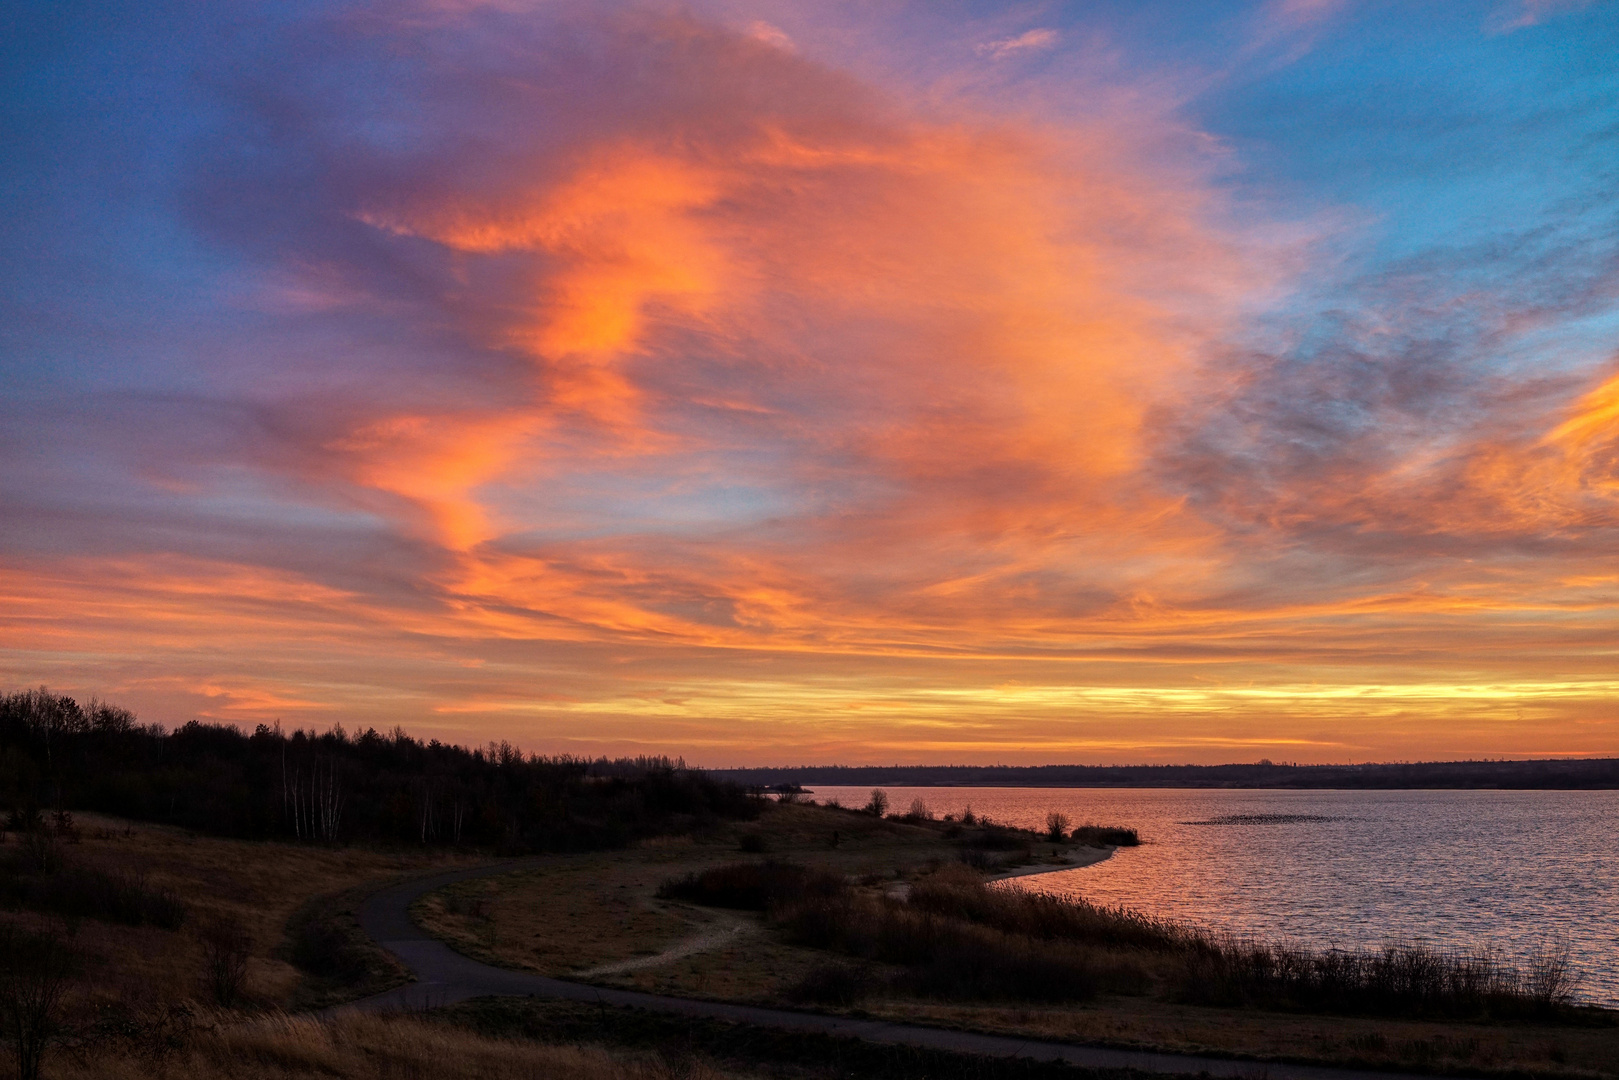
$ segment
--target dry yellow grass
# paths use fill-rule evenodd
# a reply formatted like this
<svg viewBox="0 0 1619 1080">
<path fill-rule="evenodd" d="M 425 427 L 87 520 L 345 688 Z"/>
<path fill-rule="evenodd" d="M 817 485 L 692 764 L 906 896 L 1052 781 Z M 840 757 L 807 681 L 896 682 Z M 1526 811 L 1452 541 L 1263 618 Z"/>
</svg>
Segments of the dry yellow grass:
<svg viewBox="0 0 1619 1080">
<path fill-rule="evenodd" d="M 874 1000 L 864 1004 L 869 1015 L 891 1020 L 954 1027 L 1059 1041 L 1098 1043 L 1192 1053 L 1269 1057 L 1326 1064 L 1359 1063 L 1381 1067 L 1419 1070 L 1467 1068 L 1522 1075 L 1619 1076 L 1619 1029 L 1515 1023 L 1493 1025 L 1376 1018 L 1326 1016 L 1178 1005 L 1141 998 L 1104 998 L 1081 1007 L 1061 1007 Z"/>
<path fill-rule="evenodd" d="M 65 859 L 90 866 L 143 874 L 151 886 L 173 889 L 186 903 L 190 915 L 179 931 L 116 925 L 85 918 L 72 927 L 73 940 L 85 956 L 90 977 L 76 987 L 68 1003 L 72 1015 L 83 1016 L 108 1007 L 132 1007 L 155 1002 L 183 1002 L 202 998 L 203 953 L 197 931 L 211 915 L 226 915 L 239 920 L 253 940 L 246 987 L 247 999 L 262 1005 L 286 1004 L 300 980 L 299 971 L 275 955 L 290 915 L 313 897 L 476 860 L 468 856 L 232 840 L 199 836 L 177 829 L 85 814 L 76 816 L 80 840 L 63 845 Z M 30 912 L 0 912 L 0 921 L 36 927 L 58 922 Z"/>
<path fill-rule="evenodd" d="M 314 1077 L 348 1080 L 511 1080 L 671 1080 L 721 1080 L 728 1075 L 701 1062 L 611 1053 L 601 1048 L 545 1045 L 483 1036 L 426 1019 L 407 1016 L 345 1016 L 333 1020 L 276 1014 L 253 1019 L 216 1017 L 191 1032 L 181 1044 L 157 1053 L 152 1047 L 134 1043 L 104 1042 L 77 1053 L 56 1052 L 47 1064 L 47 1075 L 56 1080 L 143 1080 L 157 1076 L 169 1080 L 285 1080 Z"/>
<path fill-rule="evenodd" d="M 649 863 L 643 856 L 627 852 L 622 858 L 601 855 L 565 858 L 541 868 L 512 875 L 463 883 L 427 896 L 412 911 L 421 926 L 465 951 L 505 966 L 553 974 L 566 974 L 659 951 L 691 933 L 707 914 L 680 910 L 652 898 L 658 861 Z"/>
<path fill-rule="evenodd" d="M 1304 1015 L 1177 1005 L 1149 998 L 1109 997 L 1082 1006 L 1040 1007 L 989 1002 L 969 1004 L 875 997 L 860 1004 L 863 1011 L 883 1018 L 1049 1039 L 1335 1063 L 1350 1061 L 1401 1068 L 1463 1068 L 1609 1077 L 1619 1075 L 1619 1028 L 1514 1024 L 1492 1025 Z M 478 915 L 463 896 L 460 915 L 434 900 L 432 928 L 465 952 L 507 966 L 564 974 L 622 957 L 649 953 L 702 930 L 718 913 L 655 899 L 656 884 L 680 872 L 751 857 L 736 851 L 736 835 L 726 835 L 706 842 L 592 856 L 540 873 L 476 883 L 485 901 Z M 775 807 L 752 827 L 767 839 L 770 855 L 871 877 L 876 890 L 954 853 L 934 833 L 810 807 Z M 757 916 L 725 912 L 721 917 L 753 920 L 760 931 L 716 948 L 638 970 L 592 977 L 590 981 L 674 995 L 781 1005 L 787 989 L 835 956 L 778 941 Z M 841 834 L 837 849 L 827 841 L 834 826 Z M 655 910 L 667 918 L 656 922 L 646 915 Z"/>
<path fill-rule="evenodd" d="M 687 904 L 661 900 L 654 895 L 662 881 L 700 868 L 757 856 L 739 851 L 741 837 L 755 833 L 772 856 L 887 882 L 955 857 L 956 851 L 937 831 L 806 805 L 770 805 L 757 822 L 726 826 L 701 840 L 664 838 L 629 851 L 560 856 L 537 869 L 454 885 L 424 897 L 412 911 L 419 924 L 468 955 L 503 966 L 553 975 L 577 974 L 600 966 L 651 956 L 727 924 L 761 922 L 755 915 L 720 913 Z M 733 996 L 801 977 L 820 955 L 749 936 L 744 944 L 704 952 L 664 968 L 599 978 L 603 982 L 711 996 Z"/>
</svg>

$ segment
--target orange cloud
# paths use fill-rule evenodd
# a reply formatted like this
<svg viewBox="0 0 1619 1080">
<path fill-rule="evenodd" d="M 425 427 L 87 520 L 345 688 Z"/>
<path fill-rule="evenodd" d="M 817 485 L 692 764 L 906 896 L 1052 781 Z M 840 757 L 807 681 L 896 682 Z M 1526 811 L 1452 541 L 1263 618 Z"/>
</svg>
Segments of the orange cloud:
<svg viewBox="0 0 1619 1080">
<path fill-rule="evenodd" d="M 1439 748 L 1432 720 L 1475 754 L 1522 741 L 1503 719 L 1524 710 L 1564 745 L 1613 745 L 1606 646 L 1619 568 L 1600 548 L 1613 511 L 1619 379 L 1534 427 L 1524 419 L 1545 401 L 1494 406 L 1430 439 L 1418 420 L 1320 436 L 1339 406 L 1395 417 L 1386 401 L 1316 384 L 1314 367 L 1276 394 L 1321 398 L 1290 429 L 1212 358 L 1237 348 L 1256 301 L 1286 288 L 1289 265 L 1230 222 L 1197 134 L 1174 129 L 1160 100 L 1109 116 L 1041 126 L 994 102 L 911 101 L 790 52 L 769 28 L 737 32 L 669 14 L 504 16 L 472 8 L 345 28 L 402 75 L 359 104 L 276 83 L 267 148 L 198 167 L 199 219 L 268 265 L 261 302 L 314 340 L 267 341 L 264 370 L 299 389 L 283 398 L 271 376 L 228 407 L 194 398 L 129 471 L 148 501 L 100 532 L 57 508 L 74 552 L 8 547 L 0 564 L 0 674 L 98 690 L 167 711 L 270 720 L 286 709 L 569 749 L 709 749 L 707 760 L 935 755 L 1229 756 L 1229 747 Z M 1583 532 L 1580 565 L 1506 559 L 1464 568 L 1474 550 L 1526 550 Z M 1333 5 L 1289 2 L 1269 9 L 1292 33 L 1319 25 Z M 1211 414 L 1252 440 L 1183 449 Z M 124 428 L 74 443 L 124 452 Z M 997 43 L 1009 52 L 1051 43 L 1027 35 Z"/>
</svg>

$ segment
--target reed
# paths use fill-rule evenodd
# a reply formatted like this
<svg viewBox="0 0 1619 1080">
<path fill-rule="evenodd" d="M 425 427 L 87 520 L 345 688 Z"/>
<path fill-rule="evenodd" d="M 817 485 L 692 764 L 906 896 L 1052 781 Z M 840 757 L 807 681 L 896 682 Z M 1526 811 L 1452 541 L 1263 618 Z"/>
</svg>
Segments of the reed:
<svg viewBox="0 0 1619 1080">
<path fill-rule="evenodd" d="M 1011 934 L 1044 941 L 1067 940 L 1114 947 L 1166 951 L 1182 948 L 1193 936 L 1175 924 L 1120 907 L 1102 907 L 1083 900 L 1073 900 L 1010 889 L 987 887 L 971 873 L 947 870 L 913 884 L 909 900 L 912 907 L 938 915 L 959 918 Z"/>
<path fill-rule="evenodd" d="M 1576 986 L 1566 949 L 1546 946 L 1522 969 L 1494 955 L 1443 950 L 1419 943 L 1395 943 L 1376 950 L 1315 950 L 1299 946 L 1198 934 L 1184 951 L 1183 966 L 1172 988 L 1173 997 L 1190 1003 L 1220 1005 L 1252 1005 L 1320 1012 L 1344 1012 L 1377 1015 L 1520 1018 L 1553 1016 L 1572 1005 Z"/>
<path fill-rule="evenodd" d="M 822 975 L 820 985 L 801 985 L 796 992 L 806 997 L 816 992 L 852 997 L 886 990 L 954 1000 L 996 999 L 1045 1002 L 1068 1002 L 1090 999 L 1100 992 L 1140 992 L 1148 981 L 1140 965 L 1075 942 L 1045 942 L 919 909 L 893 898 L 845 893 L 778 907 L 773 916 L 792 942 L 902 969 L 883 979 L 869 973 L 865 988 L 851 988 L 847 969 L 839 978 Z"/>
<path fill-rule="evenodd" d="M 1411 943 L 1392 944 L 1377 950 L 1318 950 L 1296 945 L 1269 943 L 1185 927 L 1123 908 L 1105 908 L 1084 901 L 987 886 L 962 871 L 940 873 L 913 885 L 909 901 L 912 908 L 994 928 L 1014 938 L 1050 942 L 1077 942 L 1156 953 L 1170 961 L 1161 967 L 1168 996 L 1188 1003 L 1234 1006 L 1246 1005 L 1334 1013 L 1397 1015 L 1526 1017 L 1554 1015 L 1573 1004 L 1576 982 L 1566 948 L 1546 945 L 1521 969 L 1491 955 L 1454 952 Z"/>
<path fill-rule="evenodd" d="M 896 992 L 952 999 L 1000 999 L 1052 1002 L 1083 1000 L 1102 992 L 1145 994 L 1155 986 L 1164 997 L 1185 1003 L 1365 1015 L 1522 1018 L 1558 1016 L 1574 1002 L 1575 981 L 1566 950 L 1548 946 L 1522 969 L 1489 955 L 1448 952 L 1419 944 L 1394 944 L 1378 950 L 1325 950 L 1256 941 L 1186 927 L 1124 908 L 988 886 L 966 867 L 948 867 L 915 883 L 906 900 L 855 889 L 837 876 L 785 863 L 738 863 L 666 882 L 659 895 L 696 902 L 765 911 L 794 944 L 843 954 L 867 966 L 834 965 L 818 969 L 788 996 L 843 1005 L 871 994 Z"/>
</svg>

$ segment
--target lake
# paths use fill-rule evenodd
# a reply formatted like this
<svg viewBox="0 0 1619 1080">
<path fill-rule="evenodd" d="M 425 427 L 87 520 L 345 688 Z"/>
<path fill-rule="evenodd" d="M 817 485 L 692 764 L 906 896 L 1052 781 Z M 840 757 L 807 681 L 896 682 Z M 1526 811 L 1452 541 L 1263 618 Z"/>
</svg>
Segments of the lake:
<svg viewBox="0 0 1619 1080">
<path fill-rule="evenodd" d="M 1566 942 L 1579 975 L 1582 999 L 1619 1006 L 1619 791 L 1403 791 L 889 787 L 890 812 L 903 812 L 919 797 L 939 816 L 967 808 L 1003 823 L 1042 830 L 1048 810 L 1064 812 L 1075 822 L 1130 826 L 1139 830 L 1143 843 L 1094 866 L 1015 879 L 1007 885 L 1125 906 L 1174 920 L 1274 940 L 1284 939 L 1321 947 L 1374 947 L 1390 941 L 1416 941 L 1461 951 L 1491 950 L 1519 962 L 1543 942 Z M 811 798 L 864 806 L 871 789 L 820 786 Z"/>
</svg>

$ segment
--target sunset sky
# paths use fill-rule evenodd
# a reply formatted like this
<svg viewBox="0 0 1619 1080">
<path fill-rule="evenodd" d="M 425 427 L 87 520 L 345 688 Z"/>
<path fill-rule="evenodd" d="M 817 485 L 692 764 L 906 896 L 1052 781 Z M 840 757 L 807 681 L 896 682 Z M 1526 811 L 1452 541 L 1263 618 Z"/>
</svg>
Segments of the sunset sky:
<svg viewBox="0 0 1619 1080">
<path fill-rule="evenodd" d="M 466 742 L 504 737 L 539 752 L 683 754 L 696 764 L 1320 761 L 1619 753 L 1619 6 L 1551 0 L 979 3 L 194 2 L 13 3 L 0 44 L 0 691 L 37 685 L 129 704 L 147 721 L 391 728 Z"/>
</svg>

